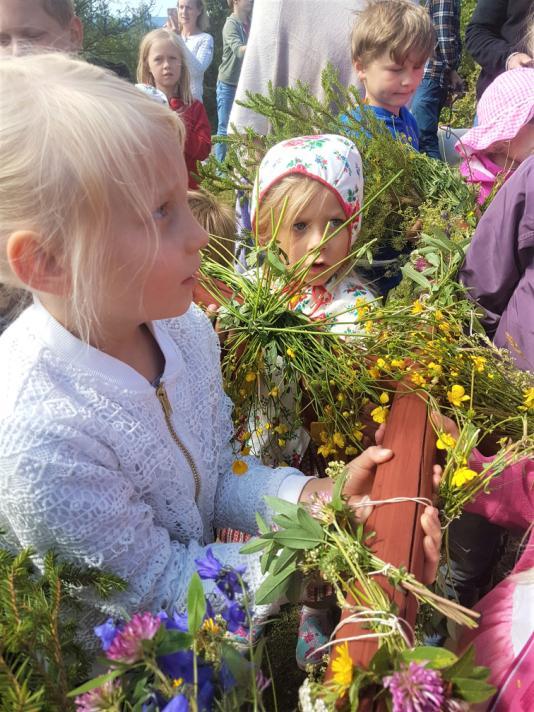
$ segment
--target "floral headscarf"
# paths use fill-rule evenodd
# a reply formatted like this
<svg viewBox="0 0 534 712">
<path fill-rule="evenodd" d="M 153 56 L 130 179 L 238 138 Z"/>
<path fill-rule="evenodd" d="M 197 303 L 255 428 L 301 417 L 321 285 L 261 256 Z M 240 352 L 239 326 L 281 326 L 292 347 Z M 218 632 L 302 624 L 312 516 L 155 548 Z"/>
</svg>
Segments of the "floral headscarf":
<svg viewBox="0 0 534 712">
<path fill-rule="evenodd" d="M 251 216 L 253 225 L 257 206 L 261 202 L 269 189 L 288 175 L 302 175 L 318 182 L 330 188 L 337 198 L 347 219 L 360 210 L 363 197 L 363 179 L 361 157 L 354 143 L 345 137 L 334 135 L 317 135 L 300 137 L 283 141 L 277 144 L 266 153 L 259 167 L 253 191 L 251 205 Z M 351 222 L 351 244 L 354 244 L 360 229 L 360 215 Z"/>
</svg>

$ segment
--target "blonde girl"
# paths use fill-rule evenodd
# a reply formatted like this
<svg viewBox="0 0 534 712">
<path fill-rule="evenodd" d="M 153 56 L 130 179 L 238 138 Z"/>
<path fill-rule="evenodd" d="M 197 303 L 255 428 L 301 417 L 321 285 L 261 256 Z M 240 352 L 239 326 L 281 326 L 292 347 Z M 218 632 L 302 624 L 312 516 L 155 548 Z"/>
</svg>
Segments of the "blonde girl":
<svg viewBox="0 0 534 712">
<path fill-rule="evenodd" d="M 163 93 L 167 98 L 170 108 L 179 114 L 186 127 L 186 135 L 184 147 L 185 159 L 189 174 L 189 188 L 195 190 L 198 186 L 195 176 L 197 169 L 197 162 L 207 158 L 211 150 L 211 130 L 206 111 L 202 102 L 193 98 L 187 58 L 187 50 L 181 38 L 171 30 L 157 29 L 145 35 L 140 46 L 137 73 L 137 80 L 140 84 L 151 85 Z"/>
<path fill-rule="evenodd" d="M 52 54 L 4 59 L 0 70 L 0 281 L 32 292 L 35 302 L 0 336 L 0 526 L 3 544 L 13 549 L 32 547 L 38 567 L 49 549 L 70 562 L 114 572 L 126 581 L 129 587 L 104 604 L 113 613 L 182 608 L 196 559 L 205 556 L 208 545 L 225 565 L 243 565 L 252 591 L 261 580 L 258 558 L 239 556 L 239 546 L 212 544 L 214 526 L 239 526 L 255 533 L 255 511 L 270 519 L 263 497 L 268 493 L 292 501 L 307 501 L 317 493 L 330 493 L 330 483 L 306 477 L 293 468 L 270 469 L 247 457 L 247 472 L 239 478 L 233 474 L 231 405 L 222 389 L 218 340 L 207 318 L 191 304 L 196 272 L 208 237 L 190 213 L 187 201 L 187 177 L 182 148 L 184 130 L 179 117 L 117 77 L 84 62 Z M 352 463 L 347 493 L 358 501 L 370 486 L 374 464 L 392 458 L 392 451 L 373 448 Z M 439 547 L 439 525 L 435 512 L 423 516 L 429 535 L 430 576 L 435 569 Z M 101 602 L 92 599 L 85 611 L 97 610 Z"/>
</svg>

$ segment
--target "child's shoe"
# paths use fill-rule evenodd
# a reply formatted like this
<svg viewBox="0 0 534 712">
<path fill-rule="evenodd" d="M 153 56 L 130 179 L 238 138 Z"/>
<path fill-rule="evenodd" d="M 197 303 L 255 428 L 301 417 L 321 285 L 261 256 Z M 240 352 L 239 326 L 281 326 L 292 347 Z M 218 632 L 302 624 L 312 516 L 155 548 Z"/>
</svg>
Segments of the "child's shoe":
<svg viewBox="0 0 534 712">
<path fill-rule="evenodd" d="M 324 655 L 329 651 L 325 649 L 316 652 L 318 648 L 328 643 L 333 627 L 329 609 L 323 608 L 311 608 L 303 605 L 300 619 L 296 652 L 296 659 L 298 667 L 304 671 L 308 665 L 317 665 L 321 663 Z"/>
</svg>

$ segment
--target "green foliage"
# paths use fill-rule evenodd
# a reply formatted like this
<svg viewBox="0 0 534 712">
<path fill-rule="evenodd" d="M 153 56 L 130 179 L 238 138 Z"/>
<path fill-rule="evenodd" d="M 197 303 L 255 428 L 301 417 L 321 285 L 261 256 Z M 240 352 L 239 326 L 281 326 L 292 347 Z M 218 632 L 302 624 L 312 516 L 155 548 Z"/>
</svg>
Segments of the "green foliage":
<svg viewBox="0 0 534 712">
<path fill-rule="evenodd" d="M 76 628 L 78 624 L 80 605 L 71 594 L 72 589 L 89 586 L 99 597 L 105 597 L 114 591 L 122 590 L 125 586 L 117 577 L 89 569 L 83 570 L 70 564 L 60 563 L 51 552 L 45 558 L 43 575 L 39 574 L 32 563 L 30 550 L 26 550 L 14 555 L 0 548 L 0 710 L 36 712 L 66 711 L 72 709 L 72 703 L 67 697 L 68 690 L 88 676 L 92 660 L 75 639 Z"/>
<path fill-rule="evenodd" d="M 133 81 L 135 77 L 139 44 L 143 35 L 151 29 L 150 22 L 150 13 L 154 4 L 152 0 L 134 3 L 121 10 L 112 9 L 109 0 L 75 0 L 76 13 L 81 18 L 84 28 L 84 36 L 83 53 L 90 61 L 121 70 L 121 66 L 127 68 Z"/>
</svg>

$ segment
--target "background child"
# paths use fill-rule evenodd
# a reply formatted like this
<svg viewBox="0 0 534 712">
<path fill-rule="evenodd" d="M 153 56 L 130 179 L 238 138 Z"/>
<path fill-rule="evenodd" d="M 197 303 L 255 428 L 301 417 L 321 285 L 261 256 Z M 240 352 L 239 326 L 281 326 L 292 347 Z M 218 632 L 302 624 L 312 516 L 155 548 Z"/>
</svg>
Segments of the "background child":
<svg viewBox="0 0 534 712">
<path fill-rule="evenodd" d="M 189 188 L 194 189 L 198 187 L 194 176 L 197 169 L 197 162 L 207 158 L 211 150 L 211 130 L 206 111 L 202 102 L 193 99 L 190 86 L 190 77 L 186 57 L 186 49 L 180 37 L 170 30 L 158 29 L 145 35 L 140 46 L 136 81 L 154 86 L 166 95 L 170 107 L 179 114 L 186 127 L 186 137 L 184 151 L 186 163 L 189 173 Z"/>
<path fill-rule="evenodd" d="M 188 203 L 192 213 L 201 226 L 205 229 L 209 236 L 209 243 L 203 252 L 204 256 L 223 265 L 227 265 L 233 260 L 236 237 L 235 213 L 232 207 L 216 198 L 205 190 L 188 191 Z"/>
<path fill-rule="evenodd" d="M 417 151 L 419 147 L 417 123 L 407 107 L 422 79 L 425 63 L 432 53 L 435 42 L 435 35 L 428 12 L 422 7 L 407 0 L 379 0 L 369 4 L 357 17 L 352 33 L 352 60 L 358 76 L 365 89 L 365 104 L 386 126 L 393 135 L 409 142 Z M 360 108 L 356 107 L 351 114 L 354 119 L 360 119 Z"/>
<path fill-rule="evenodd" d="M 2 39 L 0 46 L 0 56 L 24 54 L 37 48 L 70 52 L 76 52 L 81 49 L 83 36 L 83 28 L 80 19 L 76 16 L 73 0 L 56 0 L 49 2 L 42 0 L 0 0 L 0 35 Z"/>
<path fill-rule="evenodd" d="M 116 573 L 129 587 L 104 604 L 112 615 L 183 607 L 196 558 L 204 556 L 215 526 L 236 526 L 256 532 L 255 511 L 270 519 L 263 497 L 268 493 L 290 501 L 310 501 L 317 493 L 331 494 L 331 482 L 306 478 L 292 468 L 269 469 L 249 457 L 247 473 L 237 478 L 232 471 L 230 404 L 222 389 L 218 340 L 207 318 L 191 303 L 196 273 L 207 237 L 187 207 L 187 175 L 182 153 L 183 126 L 174 114 L 127 83 L 98 68 L 55 54 L 2 60 L 0 72 L 0 280 L 32 291 L 37 300 L 0 337 L 0 527 L 3 543 L 14 550 L 31 546 L 38 566 L 51 549 L 63 560 Z M 393 452 L 373 447 L 351 465 L 346 494 L 358 501 L 371 485 L 374 464 L 391 459 Z M 237 546 L 213 544 L 214 553 L 226 565 L 243 564 L 253 591 L 261 578 L 257 556 L 240 557 Z M 435 570 L 439 552 L 439 524 L 435 509 L 422 515 L 431 570 Z M 93 598 L 86 611 L 100 603 Z"/>
<path fill-rule="evenodd" d="M 477 106 L 478 124 L 462 136 L 454 148 L 464 159 L 459 169 L 467 182 L 479 186 L 478 203 L 483 204 L 491 194 L 497 181 L 506 180 L 522 161 L 534 152 L 534 68 L 518 68 L 501 73 L 484 92 Z"/>
<path fill-rule="evenodd" d="M 361 327 L 358 314 L 366 303 L 373 301 L 375 297 L 347 258 L 360 230 L 361 221 L 359 216 L 331 239 L 324 239 L 360 211 L 363 198 L 363 179 L 360 155 L 355 145 L 344 137 L 332 135 L 317 135 L 283 141 L 269 150 L 260 164 L 252 195 L 251 214 L 253 226 L 257 222 L 260 241 L 269 241 L 272 234 L 272 217 L 276 225 L 281 218 L 281 225 L 277 237 L 281 248 L 286 254 L 289 268 L 303 259 L 308 269 L 301 288 L 291 301 L 291 308 L 317 320 L 328 319 L 327 329 L 342 334 L 356 333 Z M 286 436 L 286 444 L 280 448 L 277 436 L 264 429 L 263 436 L 254 438 L 263 460 L 273 463 L 285 461 L 303 469 L 324 471 L 324 464 L 314 451 L 309 432 L 303 426 L 295 430 L 290 421 L 295 407 L 292 393 L 280 394 L 280 413 L 290 413 L 288 428 L 293 437 Z M 327 602 L 320 602 L 321 593 L 313 586 L 307 591 L 308 603 L 302 610 L 296 656 L 301 668 L 321 661 L 323 653 L 314 654 L 315 649 L 326 643 L 332 630 L 331 609 Z M 255 432 L 263 422 L 264 414 L 258 413 L 251 431 Z"/>
</svg>

